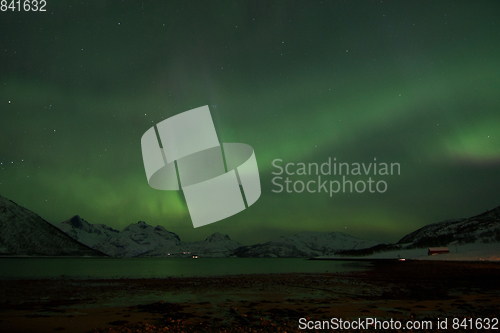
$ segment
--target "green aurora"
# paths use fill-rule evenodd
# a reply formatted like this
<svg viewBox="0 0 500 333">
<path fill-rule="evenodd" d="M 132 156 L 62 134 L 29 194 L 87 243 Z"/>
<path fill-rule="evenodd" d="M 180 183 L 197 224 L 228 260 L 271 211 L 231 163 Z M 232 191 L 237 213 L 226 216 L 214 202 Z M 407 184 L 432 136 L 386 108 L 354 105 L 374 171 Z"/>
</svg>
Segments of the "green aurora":
<svg viewBox="0 0 500 333">
<path fill-rule="evenodd" d="M 228 233 L 232 239 L 249 244 L 303 231 L 344 231 L 354 236 L 391 242 L 424 225 L 446 219 L 472 216 L 500 205 L 498 191 L 500 180 L 500 5 L 498 1 L 424 1 L 418 2 L 382 1 L 279 1 L 172 1 L 166 2 L 66 1 L 62 3 L 48 2 L 46 13 L 1 12 L 0 87 L 0 194 L 32 210 L 54 224 L 78 214 L 91 223 L 103 223 L 119 230 L 142 219 L 152 225 L 161 225 L 188 241 L 200 240 L 214 232 Z M 140 136 L 153 125 L 175 114 L 208 104 L 221 142 L 242 142 L 254 147 L 261 179 L 262 196 L 251 208 L 220 222 L 193 229 L 182 192 L 153 190 L 147 183 L 141 153 Z M 322 163 L 329 158 L 348 163 L 369 163 L 374 160 L 402 165 L 400 175 L 382 176 L 389 188 L 383 193 L 278 193 L 274 193 L 272 160 L 281 159 L 285 163 Z M 315 176 L 296 176 L 305 182 Z"/>
</svg>

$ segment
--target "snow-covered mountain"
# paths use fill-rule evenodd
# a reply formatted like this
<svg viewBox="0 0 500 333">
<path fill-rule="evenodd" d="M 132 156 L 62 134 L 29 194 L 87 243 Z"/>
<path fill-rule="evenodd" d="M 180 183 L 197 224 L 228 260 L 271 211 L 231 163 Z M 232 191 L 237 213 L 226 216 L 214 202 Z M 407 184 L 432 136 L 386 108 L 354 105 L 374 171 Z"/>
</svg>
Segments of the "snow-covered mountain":
<svg viewBox="0 0 500 333">
<path fill-rule="evenodd" d="M 303 232 L 289 237 L 281 237 L 268 242 L 239 248 L 235 251 L 235 255 L 242 257 L 314 257 L 324 255 L 328 255 L 340 250 L 345 250 L 360 249 L 375 246 L 380 242 L 356 238 L 344 233 L 338 232 Z"/>
<path fill-rule="evenodd" d="M 78 216 L 74 217 L 60 224 L 59 228 L 77 240 L 95 249 L 114 257 L 186 257 L 194 255 L 201 257 L 228 257 L 232 256 L 247 257 L 312 257 L 330 254 L 340 250 L 367 248 L 379 244 L 379 242 L 360 239 L 338 232 L 327 233 L 323 232 L 303 232 L 290 237 L 282 237 L 265 243 L 248 246 L 243 246 L 238 242 L 231 240 L 229 236 L 218 233 L 214 233 L 203 241 L 195 242 L 182 242 L 177 234 L 168 231 L 161 226 L 153 227 L 142 221 L 127 227 L 121 232 L 115 230 L 104 225 L 94 225 L 87 222 Z"/>
<path fill-rule="evenodd" d="M 56 227 L 44 220 L 36 214 L 1 196 L 0 197 L 0 255 L 31 255 L 54 256 L 66 255 L 77 256 L 102 256 L 106 254 L 113 257 L 162 257 L 166 256 L 177 257 L 191 256 L 195 254 L 201 257 L 312 257 L 336 254 L 349 255 L 365 255 L 386 251 L 441 246 L 453 244 L 490 243 L 500 243 L 500 206 L 484 213 L 467 219 L 450 220 L 425 226 L 405 236 L 396 244 L 381 244 L 375 241 L 361 239 L 339 232 L 304 232 L 288 237 L 282 237 L 263 243 L 247 246 L 243 246 L 239 243 L 230 239 L 228 235 L 216 233 L 199 242 L 182 242 L 179 236 L 161 226 L 153 227 L 142 221 L 128 226 L 122 231 L 115 230 L 103 224 L 91 224 L 77 215 L 61 223 Z"/>
<path fill-rule="evenodd" d="M 487 243 L 494 242 L 500 242 L 500 206 L 477 216 L 466 219 L 452 220 L 431 224 L 417 230 L 403 237 L 397 244 L 404 245 L 408 248 L 436 246 L 445 246 L 452 242 L 456 242 L 461 244 L 465 244 L 477 242 Z"/>
<path fill-rule="evenodd" d="M 197 242 L 182 242 L 177 234 L 168 231 L 163 227 L 159 225 L 155 227 L 149 225 L 143 221 L 130 225 L 120 232 L 109 227 L 103 224 L 91 224 L 77 215 L 70 219 L 59 224 L 59 228 L 67 234 L 82 243 L 88 246 L 114 257 L 134 257 L 138 256 L 145 257 L 184 257 L 191 256 L 195 254 L 201 257 L 226 257 L 231 255 L 235 249 L 241 246 L 241 244 L 230 239 L 228 235 L 224 235 L 217 233 L 213 234 L 203 241 Z"/>
<path fill-rule="evenodd" d="M 164 227 L 158 225 L 155 227 L 149 225 L 143 221 L 138 222 L 130 225 L 109 240 L 97 244 L 96 248 L 98 248 L 102 251 L 116 257 L 134 257 L 142 254 L 162 246 L 175 246 L 181 242 L 179 236 L 172 232 L 167 231 Z"/>
<path fill-rule="evenodd" d="M 153 257 L 176 256 L 183 256 L 187 254 L 193 255 L 195 254 L 201 257 L 228 257 L 233 255 L 234 250 L 242 246 L 239 242 L 231 240 L 228 235 L 224 235 L 219 233 L 214 233 L 203 241 L 190 243 L 188 242 L 184 242 L 180 243 L 175 246 L 168 245 L 160 247 L 156 249 L 141 255 L 143 257 Z"/>
<path fill-rule="evenodd" d="M 33 212 L 25 208 L 18 205 L 12 201 L 0 196 L 0 255 L 67 256 L 104 256 L 104 254 L 78 242 Z"/>
<path fill-rule="evenodd" d="M 163 246 L 175 246 L 181 243 L 179 236 L 174 233 L 168 231 L 162 226 L 153 227 L 142 221 L 130 225 L 120 232 L 103 224 L 91 224 L 86 221 L 77 215 L 68 220 L 63 222 L 58 225 L 60 229 L 70 236 L 88 246 L 114 257 L 132 257 L 137 256 Z"/>
<path fill-rule="evenodd" d="M 214 233 L 203 241 L 199 242 L 192 243 L 193 249 L 196 253 L 202 256 L 223 257 L 228 257 L 233 255 L 234 251 L 242 246 L 242 244 L 236 241 L 231 240 L 227 234 Z"/>
<path fill-rule="evenodd" d="M 90 247 L 94 248 L 95 245 L 101 242 L 109 239 L 115 235 L 119 232 L 102 224 L 100 225 L 93 225 L 88 222 L 77 215 L 76 215 L 71 218 L 59 224 L 59 228 L 71 237 L 76 240 Z"/>
<path fill-rule="evenodd" d="M 454 244 L 461 245 L 477 243 L 500 243 L 500 206 L 494 209 L 470 218 L 465 219 L 451 220 L 430 224 L 408 234 L 402 238 L 395 244 L 383 244 L 370 248 L 360 250 L 344 251 L 340 251 L 336 254 L 345 255 L 371 255 L 375 253 L 419 248 L 449 246 Z"/>
</svg>

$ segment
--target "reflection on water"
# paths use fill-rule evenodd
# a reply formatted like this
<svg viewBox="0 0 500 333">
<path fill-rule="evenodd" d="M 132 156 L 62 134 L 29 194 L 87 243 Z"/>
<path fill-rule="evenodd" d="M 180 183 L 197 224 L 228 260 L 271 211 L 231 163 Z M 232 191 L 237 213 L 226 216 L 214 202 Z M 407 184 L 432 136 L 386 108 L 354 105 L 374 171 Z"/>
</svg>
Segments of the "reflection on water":
<svg viewBox="0 0 500 333">
<path fill-rule="evenodd" d="M 312 261 L 303 259 L 249 258 L 203 258 L 197 259 L 175 258 L 139 258 L 117 259 L 53 258 L 0 258 L 0 279 L 21 279 L 64 278 L 90 279 L 99 278 L 148 278 L 209 276 L 249 274 L 292 273 L 304 273 L 347 272 L 365 270 L 370 267 L 370 263 L 364 262 L 332 261 Z"/>
</svg>

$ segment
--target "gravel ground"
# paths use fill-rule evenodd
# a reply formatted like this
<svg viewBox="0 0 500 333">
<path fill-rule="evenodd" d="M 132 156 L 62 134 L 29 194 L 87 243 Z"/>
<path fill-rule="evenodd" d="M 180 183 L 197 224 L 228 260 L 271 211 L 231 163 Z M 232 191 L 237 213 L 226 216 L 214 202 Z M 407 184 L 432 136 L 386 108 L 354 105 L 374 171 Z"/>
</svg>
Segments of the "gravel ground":
<svg viewBox="0 0 500 333">
<path fill-rule="evenodd" d="M 472 262 L 428 262 L 412 261 L 398 262 L 377 262 L 369 271 L 347 273 L 243 275 L 216 277 L 149 279 L 77 280 L 63 279 L 39 280 L 0 280 L 0 332 L 7 332 L 253 332 L 304 332 L 299 327 L 299 320 L 309 320 L 314 324 L 336 318 L 344 320 L 357 320 L 361 318 L 375 318 L 379 320 L 398 320 L 404 324 L 410 320 L 430 320 L 433 324 L 433 330 L 414 330 L 419 332 L 436 331 L 437 320 L 448 318 L 449 329 L 454 320 L 475 325 L 477 318 L 497 318 L 500 308 L 500 264 Z M 475 332 L 474 328 L 462 326 L 452 331 Z"/>
</svg>

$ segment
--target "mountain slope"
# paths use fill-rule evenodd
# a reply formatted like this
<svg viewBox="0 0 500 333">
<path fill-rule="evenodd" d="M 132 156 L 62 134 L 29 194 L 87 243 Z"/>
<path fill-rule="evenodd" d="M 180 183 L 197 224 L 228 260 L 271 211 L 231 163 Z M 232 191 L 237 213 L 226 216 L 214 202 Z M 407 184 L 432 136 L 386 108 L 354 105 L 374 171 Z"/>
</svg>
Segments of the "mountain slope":
<svg viewBox="0 0 500 333">
<path fill-rule="evenodd" d="M 196 254 L 202 257 L 226 257 L 231 255 L 235 249 L 241 246 L 241 244 L 230 239 L 228 235 L 224 235 L 216 233 L 199 242 L 182 242 L 177 234 L 167 231 L 164 227 L 160 226 L 153 227 L 142 221 L 128 226 L 121 232 L 108 227 L 103 224 L 91 224 L 77 215 L 70 219 L 59 224 L 58 227 L 68 235 L 92 248 L 100 251 L 114 257 L 134 257 L 138 256 L 145 257 L 184 257 Z"/>
<path fill-rule="evenodd" d="M 323 232 L 303 232 L 290 237 L 283 237 L 264 243 L 242 247 L 236 250 L 235 254 L 240 257 L 314 257 L 322 255 L 328 255 L 340 250 L 347 250 L 365 248 L 379 244 L 379 242 L 361 239 L 339 232 L 333 232 L 329 233 Z"/>
<path fill-rule="evenodd" d="M 12 201 L 0 196 L 0 253 L 3 255 L 29 255 L 52 256 L 104 256 L 104 254 L 78 242 L 36 214 L 25 208 L 18 205 Z"/>
<path fill-rule="evenodd" d="M 122 231 L 115 235 L 111 238 L 96 245 L 98 249 L 113 256 L 122 257 L 134 257 L 150 251 L 159 247 L 167 245 L 174 246 L 181 243 L 179 236 L 174 233 L 168 231 L 163 227 L 159 225 L 155 227 L 149 225 L 143 221 L 139 221 L 138 223 L 132 224 L 127 227 Z"/>
<path fill-rule="evenodd" d="M 230 239 L 228 235 L 224 235 L 219 233 L 214 233 L 203 241 L 197 242 L 183 242 L 173 245 L 174 244 L 165 245 L 146 253 L 140 256 L 147 257 L 184 256 L 188 253 L 193 255 L 195 254 L 201 257 L 228 257 L 232 255 L 235 249 L 241 247 L 240 243 Z"/>
<path fill-rule="evenodd" d="M 174 233 L 168 231 L 162 226 L 153 227 L 142 221 L 130 225 L 120 232 L 109 227 L 103 224 L 90 224 L 79 216 L 75 216 L 70 219 L 59 224 L 58 227 L 68 235 L 92 248 L 100 251 L 114 257 L 132 257 L 137 256 L 163 246 L 176 246 L 181 243 L 179 236 Z"/>
<path fill-rule="evenodd" d="M 487 212 L 465 219 L 451 220 L 430 224 L 410 233 L 403 237 L 396 244 L 383 244 L 370 248 L 358 250 L 344 251 L 340 251 L 336 254 L 345 255 L 369 255 L 374 253 L 406 249 L 446 246 L 453 244 L 458 244 L 462 245 L 476 243 L 496 243 L 500 242 L 500 206 Z"/>
<path fill-rule="evenodd" d="M 120 232 L 103 225 L 92 225 L 77 216 L 75 216 L 69 220 L 62 223 L 58 226 L 69 235 L 86 244 L 113 257 L 187 257 L 195 254 L 201 257 L 228 257 L 232 256 L 247 257 L 313 257 L 330 254 L 340 250 L 345 250 L 365 248 L 380 244 L 378 242 L 356 238 L 340 232 L 305 232 L 289 237 L 282 237 L 265 243 L 248 246 L 243 246 L 238 242 L 231 240 L 229 236 L 218 233 L 214 233 L 203 241 L 195 242 L 182 242 L 177 234 L 168 231 L 161 226 L 153 227 L 142 221 L 130 225 Z"/>
<path fill-rule="evenodd" d="M 93 225 L 88 222 L 77 215 L 76 215 L 71 218 L 59 224 L 58 228 L 74 239 L 92 248 L 97 244 L 108 239 L 119 233 L 118 231 L 108 227 L 104 225 Z"/>
<path fill-rule="evenodd" d="M 418 247 L 441 246 L 445 246 L 455 241 L 461 244 L 475 243 L 476 241 L 485 243 L 494 242 L 500 242 L 500 206 L 496 208 L 468 219 L 454 220 L 431 224 L 417 230 L 403 237 L 397 244 L 407 244 L 407 247 Z"/>
<path fill-rule="evenodd" d="M 238 242 L 231 240 L 228 234 L 214 233 L 203 241 L 194 243 L 194 251 L 198 254 L 202 255 L 211 254 L 212 256 L 225 257 L 232 255 L 234 251 L 238 248 L 242 246 L 242 244 Z"/>
</svg>

